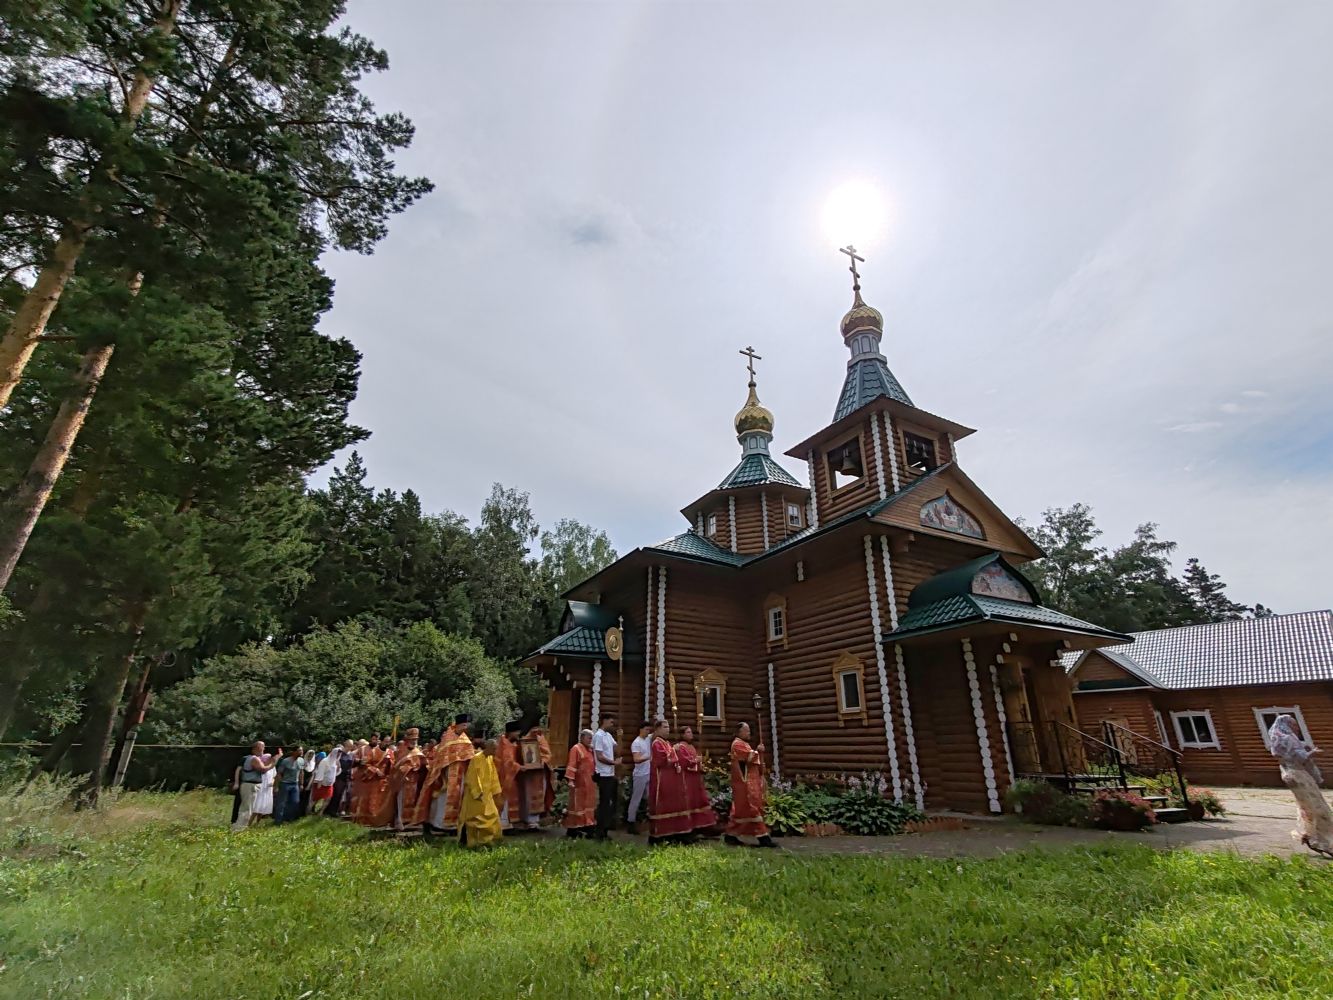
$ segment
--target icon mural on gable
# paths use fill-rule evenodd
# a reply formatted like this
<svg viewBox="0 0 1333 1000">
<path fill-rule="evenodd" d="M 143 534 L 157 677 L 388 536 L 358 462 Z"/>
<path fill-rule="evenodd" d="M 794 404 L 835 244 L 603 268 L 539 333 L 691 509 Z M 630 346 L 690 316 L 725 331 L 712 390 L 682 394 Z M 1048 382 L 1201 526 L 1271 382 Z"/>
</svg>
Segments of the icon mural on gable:
<svg viewBox="0 0 1333 1000">
<path fill-rule="evenodd" d="M 1028 588 L 1000 563 L 992 562 L 976 573 L 972 581 L 972 592 L 976 594 L 1030 604 L 1035 603 Z"/>
<path fill-rule="evenodd" d="M 985 537 L 979 522 L 947 493 L 942 496 L 928 502 L 921 507 L 919 518 L 922 525 L 940 530 L 981 539 Z"/>
</svg>

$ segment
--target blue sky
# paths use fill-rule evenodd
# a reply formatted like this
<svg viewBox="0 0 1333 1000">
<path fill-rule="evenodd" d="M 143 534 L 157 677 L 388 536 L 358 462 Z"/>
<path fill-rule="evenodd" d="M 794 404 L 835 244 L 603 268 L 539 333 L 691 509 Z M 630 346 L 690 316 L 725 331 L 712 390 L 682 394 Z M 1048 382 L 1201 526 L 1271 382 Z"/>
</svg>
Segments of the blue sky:
<svg viewBox="0 0 1333 1000">
<path fill-rule="evenodd" d="M 569 515 L 607 529 L 622 552 L 681 530 L 678 508 L 717 483 L 740 457 L 730 421 L 744 399 L 744 344 L 760 350 L 760 397 L 777 415 L 777 452 L 829 422 L 846 363 L 836 324 L 850 300 L 846 262 L 820 221 L 827 194 L 848 180 L 872 184 L 887 204 L 887 225 L 863 246 L 865 298 L 886 315 L 885 355 L 918 405 L 979 429 L 959 447 L 964 468 L 1010 515 L 1036 518 L 1045 507 L 1089 502 L 1113 543 L 1147 519 L 1229 581 L 1233 598 L 1293 611 L 1333 605 L 1329 502 L 1333 492 L 1333 154 L 1333 6 L 1326 3 L 921 4 L 372 2 L 352 2 L 347 22 L 389 50 L 393 68 L 367 86 L 382 108 L 407 111 L 419 129 L 403 168 L 431 176 L 438 190 L 399 219 L 374 257 L 332 257 L 338 299 L 323 328 L 352 339 L 366 356 L 355 418 L 375 433 L 362 449 L 377 485 L 417 489 L 427 507 L 474 515 L 494 480 L 528 490 L 544 523 Z"/>
</svg>

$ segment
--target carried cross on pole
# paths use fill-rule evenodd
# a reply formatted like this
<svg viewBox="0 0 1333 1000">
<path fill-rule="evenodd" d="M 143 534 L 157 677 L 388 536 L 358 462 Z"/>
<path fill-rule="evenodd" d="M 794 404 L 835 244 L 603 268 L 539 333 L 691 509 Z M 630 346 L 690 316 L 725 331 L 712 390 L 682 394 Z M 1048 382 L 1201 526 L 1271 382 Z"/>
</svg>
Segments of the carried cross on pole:
<svg viewBox="0 0 1333 1000">
<path fill-rule="evenodd" d="M 865 258 L 859 255 L 853 245 L 850 244 L 846 247 L 840 248 L 840 252 L 846 254 L 850 259 L 850 270 L 853 276 L 853 289 L 859 291 L 859 273 L 856 266 L 858 262 L 864 262 Z"/>
<path fill-rule="evenodd" d="M 758 355 L 751 345 L 737 352 L 748 357 L 747 369 L 749 373 L 750 382 L 753 383 L 755 379 L 755 374 L 754 361 L 758 360 L 762 360 L 762 356 Z"/>
</svg>

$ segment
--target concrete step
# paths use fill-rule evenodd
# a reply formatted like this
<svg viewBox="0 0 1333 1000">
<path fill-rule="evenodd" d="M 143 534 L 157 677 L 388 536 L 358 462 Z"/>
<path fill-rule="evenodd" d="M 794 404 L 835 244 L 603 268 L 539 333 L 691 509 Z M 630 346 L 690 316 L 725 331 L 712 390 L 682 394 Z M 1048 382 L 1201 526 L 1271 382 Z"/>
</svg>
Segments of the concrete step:
<svg viewBox="0 0 1333 1000">
<path fill-rule="evenodd" d="M 1185 808 L 1177 807 L 1171 808 L 1153 808 L 1158 821 L 1162 823 L 1182 823 L 1190 821 L 1190 817 L 1188 812 Z"/>
</svg>

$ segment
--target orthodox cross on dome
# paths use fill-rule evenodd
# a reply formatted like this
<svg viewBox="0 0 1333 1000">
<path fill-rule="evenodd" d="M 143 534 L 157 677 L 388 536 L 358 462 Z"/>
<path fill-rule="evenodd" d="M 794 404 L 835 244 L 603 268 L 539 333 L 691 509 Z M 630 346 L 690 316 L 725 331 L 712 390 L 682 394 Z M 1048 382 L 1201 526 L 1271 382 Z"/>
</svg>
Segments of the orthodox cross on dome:
<svg viewBox="0 0 1333 1000">
<path fill-rule="evenodd" d="M 850 244 L 846 247 L 840 248 L 840 252 L 846 254 L 850 259 L 850 270 L 853 276 L 853 290 L 858 293 L 860 289 L 859 280 L 859 273 L 856 266 L 858 262 L 864 262 L 865 258 L 859 255 L 853 245 Z"/>
<path fill-rule="evenodd" d="M 762 356 L 758 355 L 751 345 L 737 352 L 745 356 L 749 359 L 747 363 L 747 368 L 749 375 L 749 381 L 751 385 L 755 385 L 755 374 L 754 361 L 758 360 L 762 360 Z"/>
</svg>

